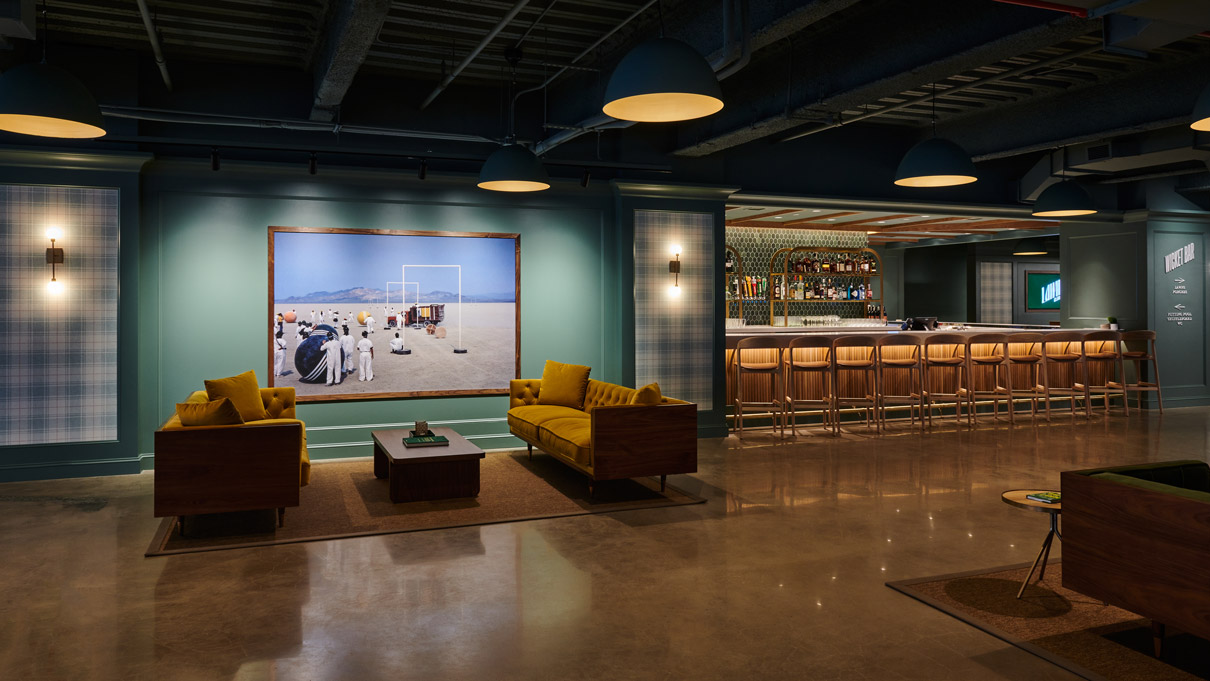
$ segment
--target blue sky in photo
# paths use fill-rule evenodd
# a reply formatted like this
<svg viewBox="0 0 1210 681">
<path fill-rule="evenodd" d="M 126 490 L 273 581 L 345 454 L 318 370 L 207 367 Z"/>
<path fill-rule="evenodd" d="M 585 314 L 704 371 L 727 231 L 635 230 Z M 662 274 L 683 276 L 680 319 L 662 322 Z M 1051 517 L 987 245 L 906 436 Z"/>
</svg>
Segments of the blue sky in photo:
<svg viewBox="0 0 1210 681">
<path fill-rule="evenodd" d="M 421 292 L 459 290 L 456 268 L 411 268 L 410 265 L 462 265 L 462 289 L 464 295 L 511 294 L 515 291 L 515 241 L 509 238 L 305 233 L 277 232 L 274 238 L 274 299 L 282 299 L 320 291 L 332 292 L 361 287 L 384 290 L 387 282 L 400 282 L 402 265 L 409 265 L 407 280 L 419 282 Z M 399 284 L 392 284 L 392 292 L 399 292 Z"/>
</svg>

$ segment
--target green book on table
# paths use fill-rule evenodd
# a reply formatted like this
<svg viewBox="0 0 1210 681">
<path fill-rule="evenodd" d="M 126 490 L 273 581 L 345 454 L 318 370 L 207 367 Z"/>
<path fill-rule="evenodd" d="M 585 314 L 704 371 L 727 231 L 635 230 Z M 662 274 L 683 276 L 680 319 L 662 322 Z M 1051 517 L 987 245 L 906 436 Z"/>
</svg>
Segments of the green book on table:
<svg viewBox="0 0 1210 681">
<path fill-rule="evenodd" d="M 1044 492 L 1037 492 L 1026 495 L 1027 499 L 1049 504 L 1061 503 L 1061 492 L 1046 491 Z"/>
<path fill-rule="evenodd" d="M 427 436 L 407 437 L 403 438 L 403 444 L 407 447 L 416 447 L 439 446 L 448 445 L 449 441 L 445 436 L 437 435 L 429 435 Z"/>
</svg>

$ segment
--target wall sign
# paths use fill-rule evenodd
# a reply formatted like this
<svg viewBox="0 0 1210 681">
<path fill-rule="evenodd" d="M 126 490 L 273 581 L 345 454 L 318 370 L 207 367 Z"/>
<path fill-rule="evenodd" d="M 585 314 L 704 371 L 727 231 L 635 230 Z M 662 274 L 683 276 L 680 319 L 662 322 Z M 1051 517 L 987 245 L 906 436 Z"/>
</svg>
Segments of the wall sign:
<svg viewBox="0 0 1210 681">
<path fill-rule="evenodd" d="M 1197 256 L 1200 249 L 1197 241 L 1189 241 L 1189 234 L 1157 234 L 1157 250 L 1163 254 L 1163 273 L 1157 276 L 1156 288 L 1159 307 L 1165 321 L 1174 327 L 1198 328 L 1196 314 L 1203 306 L 1202 273 L 1197 266 L 1186 266 L 1199 261 Z"/>
</svg>

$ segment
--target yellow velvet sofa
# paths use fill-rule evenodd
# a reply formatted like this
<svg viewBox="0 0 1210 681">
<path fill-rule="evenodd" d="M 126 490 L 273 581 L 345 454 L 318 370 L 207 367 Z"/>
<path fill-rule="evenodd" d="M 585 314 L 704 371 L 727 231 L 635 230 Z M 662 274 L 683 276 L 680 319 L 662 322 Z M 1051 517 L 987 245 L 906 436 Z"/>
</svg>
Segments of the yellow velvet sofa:
<svg viewBox="0 0 1210 681">
<path fill-rule="evenodd" d="M 268 417 L 238 425 L 184 426 L 176 413 L 154 433 L 155 462 L 154 517 L 179 516 L 277 508 L 279 525 L 284 522 L 285 508 L 299 506 L 299 488 L 309 483 L 310 463 L 306 445 L 305 424 L 295 417 L 295 391 L 293 387 L 260 388 L 260 396 Z M 207 391 L 196 391 L 185 401 L 191 403 L 208 402 Z"/>
<path fill-rule="evenodd" d="M 511 433 L 527 443 L 531 457 L 535 446 L 590 478 L 590 491 L 596 481 L 659 475 L 662 491 L 668 474 L 694 473 L 697 469 L 697 405 L 661 396 L 659 404 L 631 404 L 637 391 L 632 388 L 589 379 L 582 409 L 539 403 L 542 379 L 520 379 L 510 381 L 510 401 L 507 419 Z"/>
</svg>

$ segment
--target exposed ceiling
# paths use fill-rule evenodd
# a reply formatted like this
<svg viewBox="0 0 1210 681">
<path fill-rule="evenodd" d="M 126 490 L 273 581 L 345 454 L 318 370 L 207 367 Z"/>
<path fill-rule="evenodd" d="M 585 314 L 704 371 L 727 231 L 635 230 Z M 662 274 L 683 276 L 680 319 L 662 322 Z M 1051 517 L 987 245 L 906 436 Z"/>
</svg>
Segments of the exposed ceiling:
<svg viewBox="0 0 1210 681">
<path fill-rule="evenodd" d="M 849 231 L 858 231 L 866 233 L 871 244 L 884 244 L 898 242 L 912 243 L 924 240 L 949 239 L 962 236 L 987 235 L 1019 230 L 1045 230 L 1057 228 L 1059 223 L 1054 221 L 937 214 L 913 214 L 855 210 L 816 209 L 812 208 L 728 205 L 725 214 L 727 227 L 747 227 Z"/>
<path fill-rule="evenodd" d="M 485 138 L 502 139 L 509 107 L 505 86 L 535 93 L 518 101 L 517 132 L 550 160 L 661 164 L 691 171 L 692 179 L 723 181 L 731 154 L 758 151 L 780 158 L 811 150 L 852 130 L 869 130 L 899 150 L 936 130 L 964 147 L 978 162 L 1021 157 L 1025 170 L 1050 150 L 1179 128 L 1210 72 L 1210 3 L 1203 0 L 1070 0 L 1040 4 L 1028 0 L 663 0 L 207 0 L 45 0 L 51 50 L 71 46 L 74 56 L 95 51 L 97 61 L 133 54 L 146 65 L 153 59 L 148 22 L 163 45 L 164 72 L 178 72 L 169 93 L 153 69 L 142 69 L 136 92 L 97 93 L 102 105 L 122 106 L 122 116 L 160 124 L 140 126 L 121 139 L 140 141 L 205 138 L 208 144 L 222 145 L 226 124 L 167 114 L 234 114 L 268 120 L 259 136 L 265 144 L 297 145 L 309 138 L 332 141 L 320 128 L 289 127 L 272 121 L 301 120 L 406 129 L 421 134 L 382 141 L 381 150 L 407 152 L 444 145 L 450 156 L 482 157 Z M 667 126 L 631 126 L 600 114 L 600 96 L 612 67 L 636 43 L 659 34 L 661 22 L 667 35 L 687 41 L 711 61 L 721 76 L 726 107 L 714 117 Z M 1102 185 L 1172 170 L 1140 157 L 1098 179 Z M 18 49 L 0 55 L 3 66 L 35 58 L 39 46 L 13 32 L 7 40 Z M 1013 187 L 1011 201 L 1036 194 L 1046 177 L 1023 190 Z M 1180 170 L 1198 171 L 1196 155 L 1186 154 Z M 1184 148 L 1204 149 L 1207 142 L 1190 137 Z M 202 79 L 211 64 L 230 67 Z M 34 0 L 10 0 L 32 8 Z"/>
</svg>

